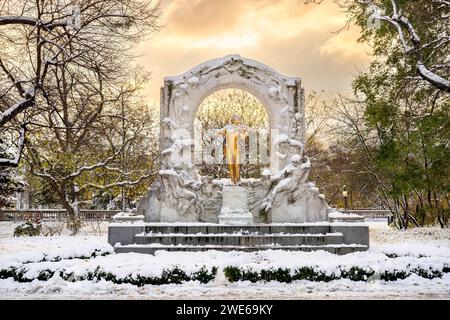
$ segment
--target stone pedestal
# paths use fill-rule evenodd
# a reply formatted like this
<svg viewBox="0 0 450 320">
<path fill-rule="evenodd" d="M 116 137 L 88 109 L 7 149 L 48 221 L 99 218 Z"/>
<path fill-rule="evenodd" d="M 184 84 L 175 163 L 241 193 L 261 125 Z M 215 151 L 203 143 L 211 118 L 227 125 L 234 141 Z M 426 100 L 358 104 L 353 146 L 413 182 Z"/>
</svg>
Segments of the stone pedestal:
<svg viewBox="0 0 450 320">
<path fill-rule="evenodd" d="M 251 213 L 248 208 L 248 193 L 246 189 L 242 187 L 238 186 L 224 186 L 222 193 L 223 197 L 222 206 L 218 219 L 221 224 L 242 225 L 253 224 L 253 217 Z"/>
</svg>

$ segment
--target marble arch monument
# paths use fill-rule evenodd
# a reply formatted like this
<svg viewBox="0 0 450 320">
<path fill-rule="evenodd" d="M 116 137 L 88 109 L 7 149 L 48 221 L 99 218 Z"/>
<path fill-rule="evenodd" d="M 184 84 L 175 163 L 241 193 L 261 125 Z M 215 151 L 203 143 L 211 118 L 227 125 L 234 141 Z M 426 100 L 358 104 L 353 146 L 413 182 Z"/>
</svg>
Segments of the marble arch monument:
<svg viewBox="0 0 450 320">
<path fill-rule="evenodd" d="M 260 179 L 242 180 L 242 186 L 248 191 L 248 207 L 255 223 L 327 221 L 328 205 L 313 183 L 307 181 L 310 163 L 304 149 L 305 138 L 304 119 L 304 92 L 300 78 L 283 75 L 264 64 L 236 55 L 229 55 L 222 58 L 207 61 L 178 76 L 165 78 L 160 97 L 160 162 L 160 171 L 157 179 L 151 186 L 147 196 L 141 200 L 137 210 L 139 214 L 145 214 L 145 222 L 217 222 L 222 204 L 223 182 L 214 180 L 210 177 L 199 176 L 193 159 L 194 145 L 194 122 L 197 111 L 204 99 L 217 90 L 229 88 L 243 89 L 254 95 L 264 106 L 268 115 L 271 130 L 270 153 L 270 164 Z"/>
</svg>

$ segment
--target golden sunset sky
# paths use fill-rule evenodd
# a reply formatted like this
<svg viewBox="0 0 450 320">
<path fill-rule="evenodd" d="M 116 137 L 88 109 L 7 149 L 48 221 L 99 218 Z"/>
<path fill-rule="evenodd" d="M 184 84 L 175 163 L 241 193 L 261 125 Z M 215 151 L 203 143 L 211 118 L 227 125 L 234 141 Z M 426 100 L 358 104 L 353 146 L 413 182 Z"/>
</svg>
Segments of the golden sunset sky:
<svg viewBox="0 0 450 320">
<path fill-rule="evenodd" d="M 348 91 L 353 77 L 367 66 L 371 60 L 369 47 L 356 42 L 360 31 L 355 27 L 336 33 L 341 28 L 345 25 L 346 17 L 334 3 L 327 1 L 320 5 L 305 5 L 303 0 L 163 0 L 161 22 L 164 26 L 162 30 L 154 34 L 137 48 L 138 56 L 137 63 L 152 73 L 146 93 L 150 104 L 159 105 L 159 90 L 163 83 L 164 77 L 178 75 L 207 60 L 231 54 L 237 54 L 267 64 L 283 74 L 301 77 L 307 94 L 312 90 L 331 93 Z"/>
</svg>

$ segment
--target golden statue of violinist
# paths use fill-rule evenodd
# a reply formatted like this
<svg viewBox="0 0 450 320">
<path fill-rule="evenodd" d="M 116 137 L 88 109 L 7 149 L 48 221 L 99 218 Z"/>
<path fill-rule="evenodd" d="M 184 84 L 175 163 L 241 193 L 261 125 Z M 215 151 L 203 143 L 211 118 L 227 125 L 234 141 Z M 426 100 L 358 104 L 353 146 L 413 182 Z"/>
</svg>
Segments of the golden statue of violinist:
<svg viewBox="0 0 450 320">
<path fill-rule="evenodd" d="M 219 130 L 219 134 L 225 136 L 225 154 L 230 173 L 231 182 L 236 185 L 240 180 L 240 156 L 239 139 L 245 139 L 248 135 L 248 128 L 241 124 L 241 117 L 236 114 L 231 117 L 231 123 L 227 125 L 223 128 Z"/>
</svg>

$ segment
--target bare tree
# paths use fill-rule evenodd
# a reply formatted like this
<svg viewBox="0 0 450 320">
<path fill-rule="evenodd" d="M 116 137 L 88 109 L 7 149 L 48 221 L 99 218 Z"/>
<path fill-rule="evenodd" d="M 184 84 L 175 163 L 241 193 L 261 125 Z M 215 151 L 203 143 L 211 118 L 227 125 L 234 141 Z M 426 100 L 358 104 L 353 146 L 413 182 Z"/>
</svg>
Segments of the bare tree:
<svg viewBox="0 0 450 320">
<path fill-rule="evenodd" d="M 27 118 L 48 107 L 46 101 L 48 93 L 48 85 L 52 83 L 55 70 L 63 65 L 68 73 L 76 69 L 90 69 L 108 81 L 107 75 L 114 77 L 113 69 L 119 69 L 129 55 L 131 46 L 148 34 L 158 29 L 159 2 L 141 0 L 61 0 L 55 1 L 33 0 L 0 0 L 0 129 L 21 127 L 16 150 L 16 156 L 12 158 L 0 159 L 0 166 L 18 166 L 23 148 L 28 125 Z"/>
<path fill-rule="evenodd" d="M 373 152 L 374 147 L 377 143 L 377 134 L 365 124 L 364 113 L 365 107 L 364 102 L 357 99 L 350 99 L 338 94 L 338 96 L 334 101 L 334 110 L 332 118 L 336 123 L 332 131 L 335 141 L 339 141 L 349 149 L 353 151 L 351 154 L 352 158 L 352 163 L 340 168 L 342 174 L 360 175 L 365 179 L 374 181 L 381 195 L 381 204 L 397 216 L 399 215 L 400 208 L 399 204 L 392 200 L 389 193 L 393 186 L 389 184 L 389 179 L 379 173 L 376 168 L 375 159 Z M 358 160 L 355 156 L 355 151 L 358 151 L 362 157 Z M 363 164 L 362 166 L 358 166 L 358 161 Z"/>
<path fill-rule="evenodd" d="M 142 143 L 143 137 L 152 142 L 152 132 L 156 117 L 143 106 L 135 102 L 136 95 L 145 83 L 145 78 L 136 77 L 134 83 L 126 83 L 124 79 L 119 79 L 120 86 L 114 87 L 115 82 L 104 83 L 102 77 L 98 74 L 97 80 L 91 79 L 88 87 L 82 79 L 87 75 L 74 72 L 68 74 L 61 67 L 61 74 L 55 73 L 55 87 L 47 91 L 48 110 L 34 117 L 29 142 L 26 147 L 25 158 L 28 170 L 34 175 L 44 180 L 69 214 L 68 225 L 75 235 L 81 224 L 79 215 L 82 194 L 86 195 L 90 198 L 94 189 L 102 191 L 111 188 L 138 184 L 154 176 L 156 171 L 156 145 L 144 144 L 149 148 L 138 153 L 137 147 Z M 123 166 L 124 155 L 131 152 L 140 157 L 140 166 L 135 166 L 129 170 Z M 116 110 L 121 110 L 121 116 L 117 114 Z"/>
</svg>

